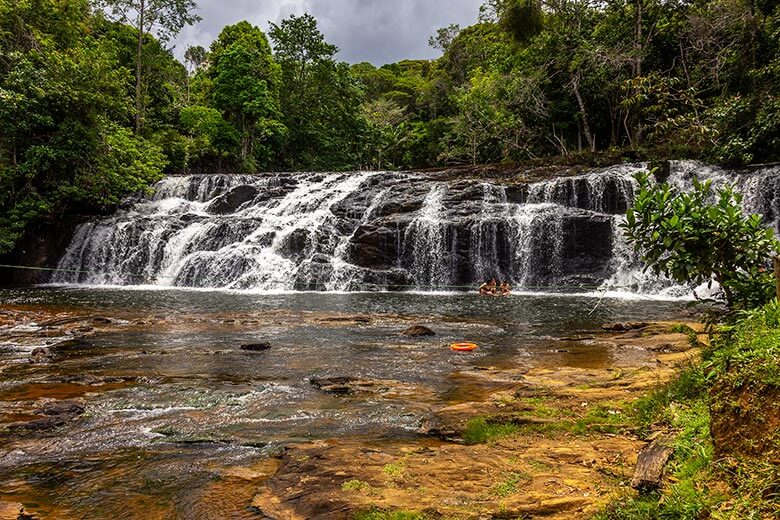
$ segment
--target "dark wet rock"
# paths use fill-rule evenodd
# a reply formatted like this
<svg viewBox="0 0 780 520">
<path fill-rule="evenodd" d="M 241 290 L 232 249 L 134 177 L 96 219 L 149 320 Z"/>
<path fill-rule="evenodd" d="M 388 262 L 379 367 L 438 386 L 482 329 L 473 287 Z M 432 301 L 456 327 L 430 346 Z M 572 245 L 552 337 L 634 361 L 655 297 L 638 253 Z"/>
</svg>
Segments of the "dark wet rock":
<svg viewBox="0 0 780 520">
<path fill-rule="evenodd" d="M 415 337 L 421 337 L 434 336 L 437 334 L 433 330 L 425 326 L 419 325 L 412 325 L 402 332 L 402 335 L 406 336 Z"/>
<path fill-rule="evenodd" d="M 36 347 L 32 352 L 29 357 L 29 363 L 43 363 L 52 360 L 52 355 L 49 349 L 44 347 Z"/>
<path fill-rule="evenodd" d="M 51 349 L 64 350 L 80 346 L 81 342 L 76 338 L 73 338 L 61 341 L 60 341 L 50 346 Z"/>
<path fill-rule="evenodd" d="M 26 511 L 24 507 L 22 507 L 19 512 L 15 520 L 41 520 L 42 518 L 35 513 Z"/>
<path fill-rule="evenodd" d="M 347 396 L 369 394 L 389 398 L 394 398 L 414 396 L 418 398 L 428 398 L 426 391 L 412 384 L 394 380 L 355 378 L 357 377 L 332 377 L 320 378 L 314 377 L 309 379 L 310 384 L 321 391 L 339 396 Z"/>
<path fill-rule="evenodd" d="M 320 321 L 324 322 L 341 323 L 358 323 L 363 324 L 372 322 L 369 317 L 361 316 L 340 316 L 338 317 L 332 317 L 324 318 Z"/>
<path fill-rule="evenodd" d="M 85 407 L 81 402 L 69 400 L 67 401 L 56 401 L 47 403 L 37 410 L 36 411 L 37 414 L 41 414 L 49 416 L 56 416 L 65 415 L 74 416 L 82 414 L 85 412 Z"/>
<path fill-rule="evenodd" d="M 179 221 L 182 223 L 190 224 L 194 222 L 204 221 L 206 218 L 204 215 L 200 215 L 192 213 L 187 213 L 179 216 Z"/>
<path fill-rule="evenodd" d="M 242 186 L 238 186 L 217 198 L 208 206 L 207 211 L 210 213 L 223 215 L 233 213 L 237 210 L 244 204 L 254 199 L 259 194 L 259 189 L 253 186 L 246 185 Z"/>
<path fill-rule="evenodd" d="M 77 401 L 68 400 L 66 401 L 56 401 L 48 402 L 35 411 L 35 414 L 44 416 L 39 418 L 24 422 L 11 425 L 10 428 L 14 430 L 43 431 L 52 430 L 60 427 L 75 419 L 85 412 L 85 406 L 81 403 Z"/>
<path fill-rule="evenodd" d="M 245 344 L 240 346 L 240 350 L 254 352 L 258 352 L 270 350 L 272 347 L 269 342 L 258 342 L 260 343 Z"/>
<path fill-rule="evenodd" d="M 297 229 L 285 237 L 284 238 L 279 249 L 280 254 L 298 263 L 302 261 L 305 256 L 307 247 L 310 243 L 310 234 L 308 230 L 304 229 Z"/>
<path fill-rule="evenodd" d="M 356 378 L 348 377 L 331 377 L 329 378 L 312 378 L 309 380 L 310 384 L 316 388 L 325 392 L 343 396 L 355 394 L 355 386 L 360 380 Z"/>
<path fill-rule="evenodd" d="M 135 380 L 134 377 L 97 376 L 92 374 L 75 374 L 71 375 L 67 375 L 57 376 L 47 379 L 47 382 L 70 383 L 88 386 L 97 386 L 107 384 L 111 384 L 122 383 Z"/>
<path fill-rule="evenodd" d="M 624 332 L 641 329 L 649 326 L 649 323 L 643 322 L 618 322 L 616 323 L 610 323 L 602 325 L 601 329 L 608 331 L 620 332 Z"/>
<path fill-rule="evenodd" d="M 114 322 L 110 318 L 97 316 L 93 317 L 91 321 L 94 323 L 99 324 L 110 324 Z"/>
<path fill-rule="evenodd" d="M 430 417 L 423 420 L 418 430 L 420 434 L 440 439 L 446 441 L 451 441 L 458 440 L 461 434 L 458 430 L 451 425 L 446 423 L 437 417 Z"/>
<path fill-rule="evenodd" d="M 513 203 L 522 204 L 526 203 L 528 196 L 528 186 L 523 184 L 521 185 L 511 185 L 506 187 L 506 193 L 507 201 Z"/>
<path fill-rule="evenodd" d="M 64 425 L 71 419 L 71 416 L 66 416 L 56 415 L 54 416 L 49 416 L 43 417 L 22 423 L 13 424 L 8 428 L 15 430 L 44 431 L 55 429 Z"/>
<path fill-rule="evenodd" d="M 395 266 L 399 253 L 398 246 L 400 229 L 374 224 L 369 224 L 358 227 L 349 245 L 349 256 L 357 266 L 373 269 L 389 269 Z"/>
<path fill-rule="evenodd" d="M 672 343 L 668 342 L 662 342 L 664 343 L 652 344 L 646 349 L 653 352 L 669 353 L 672 352 L 677 352 L 687 350 L 687 345 L 678 346 Z"/>
<path fill-rule="evenodd" d="M 350 377 L 330 377 L 328 378 L 311 378 L 309 383 L 313 386 L 324 392 L 342 396 L 371 393 L 381 393 L 389 391 L 394 384 L 398 384 L 397 382 L 381 380 L 374 380 Z"/>
</svg>

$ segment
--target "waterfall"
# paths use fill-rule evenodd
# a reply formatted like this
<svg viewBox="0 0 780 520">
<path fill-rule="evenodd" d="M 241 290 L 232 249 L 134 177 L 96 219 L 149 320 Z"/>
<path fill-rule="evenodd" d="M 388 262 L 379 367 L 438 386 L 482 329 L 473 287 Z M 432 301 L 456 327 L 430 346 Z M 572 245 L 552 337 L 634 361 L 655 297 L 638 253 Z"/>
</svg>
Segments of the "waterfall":
<svg viewBox="0 0 780 520">
<path fill-rule="evenodd" d="M 602 289 L 674 296 L 688 291 L 642 270 L 636 254 L 628 244 L 619 226 L 636 193 L 635 173 L 648 167 L 643 164 L 615 166 L 582 174 L 526 184 L 510 184 L 464 179 L 443 179 L 431 174 L 380 172 L 318 173 L 274 173 L 258 175 L 199 175 L 168 177 L 155 186 L 153 195 L 128 199 L 115 214 L 79 225 L 60 261 L 51 282 L 96 285 L 146 285 L 270 291 L 315 290 L 343 291 L 366 290 L 456 290 L 474 287 L 490 277 L 509 281 L 519 290 L 566 291 Z M 753 172 L 732 172 L 690 161 L 673 162 L 668 181 L 680 190 L 690 189 L 694 174 L 718 186 L 731 182 L 744 196 L 745 211 L 762 213 L 768 226 L 780 225 L 780 168 L 769 168 Z"/>
<path fill-rule="evenodd" d="M 535 288 L 543 286 L 547 282 L 542 273 L 561 274 L 561 265 L 563 245 L 563 226 L 562 209 L 557 205 L 549 203 L 523 205 L 517 208 L 513 224 L 514 261 L 516 268 L 515 285 L 522 287 Z"/>
<path fill-rule="evenodd" d="M 447 224 L 444 213 L 443 201 L 446 191 L 446 184 L 434 184 L 425 198 L 422 206 L 404 234 L 404 242 L 410 252 L 406 255 L 411 257 L 411 275 L 415 284 L 418 289 L 430 288 L 435 289 L 450 285 L 451 279 L 449 275 L 452 261 L 448 245 Z"/>
</svg>

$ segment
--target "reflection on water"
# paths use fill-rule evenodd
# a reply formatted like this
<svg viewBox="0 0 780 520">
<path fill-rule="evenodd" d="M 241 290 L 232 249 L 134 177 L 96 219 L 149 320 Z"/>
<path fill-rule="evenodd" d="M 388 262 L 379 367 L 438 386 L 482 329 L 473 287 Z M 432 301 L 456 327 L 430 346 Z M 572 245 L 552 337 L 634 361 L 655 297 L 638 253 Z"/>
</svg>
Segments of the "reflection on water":
<svg viewBox="0 0 780 520">
<path fill-rule="evenodd" d="M 380 438 L 412 437 L 431 410 L 447 401 L 465 399 L 477 389 L 462 376 L 477 366 L 570 365 L 589 367 L 611 365 L 640 355 L 596 342 L 586 346 L 549 339 L 581 334 L 606 321 L 661 319 L 679 315 L 683 304 L 673 302 L 604 300 L 586 297 L 538 296 L 483 298 L 472 295 L 366 294 L 328 294 L 316 293 L 273 295 L 220 292 L 119 290 L 71 288 L 0 290 L 4 307 L 110 316 L 115 326 L 56 350 L 49 364 L 28 364 L 29 349 L 18 331 L 0 330 L 0 419 L 6 425 L 23 420 L 48 401 L 77 398 L 86 405 L 86 413 L 50 431 L 0 430 L 0 498 L 36 502 L 40 511 L 85 518 L 136 517 L 144 509 L 146 518 L 193 517 L 198 500 L 224 504 L 225 517 L 253 517 L 242 496 L 251 493 L 251 484 L 214 487 L 228 467 L 262 465 L 272 451 L 294 440 L 348 436 Z M 310 379 L 345 376 L 383 382 L 373 390 L 346 397 L 326 393 L 310 385 Z M 398 334 L 411 323 L 425 324 L 439 333 L 434 338 L 407 338 Z M 460 354 L 448 350 L 447 343 L 475 340 L 481 347 L 476 353 Z M 247 353 L 240 345 L 269 341 L 271 350 Z"/>
</svg>

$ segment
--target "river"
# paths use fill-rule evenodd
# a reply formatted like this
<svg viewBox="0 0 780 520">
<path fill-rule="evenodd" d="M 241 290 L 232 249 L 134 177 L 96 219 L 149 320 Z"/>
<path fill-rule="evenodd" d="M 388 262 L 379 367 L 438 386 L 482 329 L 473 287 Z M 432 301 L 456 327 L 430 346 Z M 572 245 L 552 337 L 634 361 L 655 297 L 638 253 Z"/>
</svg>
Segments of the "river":
<svg viewBox="0 0 780 520">
<path fill-rule="evenodd" d="M 35 505 L 37 512 L 55 517 L 108 518 L 196 517 L 216 503 L 227 517 L 263 517 L 245 505 L 252 492 L 250 485 L 215 486 L 231 468 L 253 468 L 290 443 L 303 440 L 354 437 L 376 441 L 421 436 L 420 427 L 435 407 L 475 398 L 494 387 L 472 375 L 487 367 L 548 365 L 552 366 L 619 367 L 624 360 L 654 362 L 651 354 L 596 341 L 568 345 L 567 337 L 586 337 L 603 322 L 677 318 L 684 312 L 685 302 L 636 297 L 632 299 L 600 298 L 596 296 L 519 294 L 508 297 L 481 297 L 470 294 L 363 293 L 264 293 L 134 288 L 37 287 L 0 291 L 1 309 L 9 317 L 0 331 L 0 436 L 0 499 Z M 40 407 L 62 401 L 83 404 L 85 412 L 54 428 L 26 429 L 23 424 L 41 416 Z M 349 396 L 330 393 L 314 385 L 319 378 L 355 377 L 369 386 Z M 411 324 L 424 324 L 437 332 L 437 336 L 416 338 L 399 335 Z M 475 341 L 481 347 L 473 353 L 455 353 L 446 346 L 455 341 Z M 28 362 L 33 348 L 48 345 L 52 353 L 45 363 Z M 241 350 L 241 345 L 269 342 L 271 349 L 259 352 Z"/>
</svg>

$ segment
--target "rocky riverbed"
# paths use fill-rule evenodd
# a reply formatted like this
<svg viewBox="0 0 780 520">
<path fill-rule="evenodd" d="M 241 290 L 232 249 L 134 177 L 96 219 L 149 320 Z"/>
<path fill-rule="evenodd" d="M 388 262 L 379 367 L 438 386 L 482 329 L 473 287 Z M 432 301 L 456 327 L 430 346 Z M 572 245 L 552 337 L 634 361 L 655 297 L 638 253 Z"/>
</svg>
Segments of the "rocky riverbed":
<svg viewBox="0 0 780 520">
<path fill-rule="evenodd" d="M 653 353 L 655 365 L 623 363 L 618 366 L 541 366 L 530 369 L 492 368 L 458 374 L 465 386 L 504 385 L 508 388 L 486 394 L 475 392 L 475 400 L 438 408 L 422 432 L 431 435 L 429 439 L 378 444 L 359 440 L 329 440 L 292 446 L 277 457 L 278 465 L 272 475 L 264 477 L 252 504 L 269 517 L 284 519 L 315 518 L 348 518 L 358 511 L 375 509 L 417 511 L 435 518 L 588 518 L 607 502 L 609 498 L 628 488 L 639 453 L 649 442 L 638 435 L 610 433 L 622 423 L 627 404 L 673 377 L 678 366 L 696 356 L 684 334 L 669 332 L 671 323 L 656 323 L 631 332 L 599 334 L 593 338 L 565 340 L 561 355 L 573 354 L 595 340 Z M 477 416 L 488 424 L 514 426 L 514 434 L 485 444 L 467 445 L 462 437 Z"/>
<path fill-rule="evenodd" d="M 629 401 L 673 375 L 675 364 L 689 356 L 685 335 L 669 332 L 669 323 L 631 325 L 640 315 L 659 318 L 681 314 L 680 304 L 560 298 L 481 299 L 475 296 L 341 295 L 246 296 L 215 293 L 181 293 L 172 294 L 45 289 L 4 295 L 0 327 L 0 518 L 17 518 L 21 507 L 33 518 L 346 518 L 372 508 L 423 511 L 433 517 L 585 517 L 630 480 L 636 455 L 647 442 L 636 434 L 614 433 Z M 475 424 L 512 428 L 512 435 L 469 445 Z M 472 353 L 454 353 L 446 345 L 459 340 L 476 340 L 481 348 Z M 604 332 L 599 326 L 610 319 L 628 323 Z"/>
</svg>

